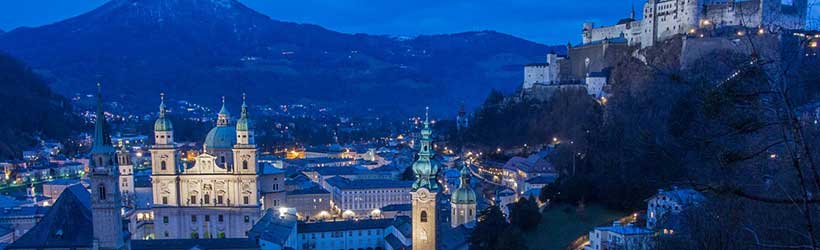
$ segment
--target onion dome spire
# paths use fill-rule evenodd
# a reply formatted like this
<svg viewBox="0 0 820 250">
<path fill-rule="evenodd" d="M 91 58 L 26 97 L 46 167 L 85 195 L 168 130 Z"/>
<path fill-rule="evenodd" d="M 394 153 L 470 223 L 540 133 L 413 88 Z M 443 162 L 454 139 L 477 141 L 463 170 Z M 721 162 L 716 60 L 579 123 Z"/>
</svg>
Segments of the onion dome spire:
<svg viewBox="0 0 820 250">
<path fill-rule="evenodd" d="M 247 94 L 243 93 L 243 100 L 241 108 L 241 112 L 240 117 L 237 122 L 237 131 L 248 131 L 250 128 L 250 122 L 248 116 L 248 107 L 246 104 L 246 95 Z"/>
<path fill-rule="evenodd" d="M 106 153 L 111 153 L 115 152 L 111 142 L 110 134 L 106 123 L 105 114 L 103 110 L 103 103 L 101 91 L 101 84 L 97 82 L 97 103 L 96 118 L 94 135 L 94 139 L 92 145 L 91 154 Z"/>
<path fill-rule="evenodd" d="M 431 137 L 432 132 L 429 126 L 429 108 L 428 106 L 425 117 L 424 127 L 421 131 L 422 138 L 420 140 L 420 149 L 417 160 L 413 165 L 413 170 L 416 176 L 416 180 L 413 184 L 413 190 L 416 190 L 420 188 L 425 188 L 431 191 L 436 191 L 438 188 L 438 184 L 435 176 L 438 174 L 438 164 L 433 159 L 433 152 L 431 146 Z"/>
<path fill-rule="evenodd" d="M 160 92 L 161 102 L 159 106 L 159 112 L 158 119 L 155 121 L 154 128 L 155 131 L 171 131 L 173 128 L 171 121 L 166 116 L 167 109 L 165 104 L 164 103 L 165 94 Z"/>
</svg>

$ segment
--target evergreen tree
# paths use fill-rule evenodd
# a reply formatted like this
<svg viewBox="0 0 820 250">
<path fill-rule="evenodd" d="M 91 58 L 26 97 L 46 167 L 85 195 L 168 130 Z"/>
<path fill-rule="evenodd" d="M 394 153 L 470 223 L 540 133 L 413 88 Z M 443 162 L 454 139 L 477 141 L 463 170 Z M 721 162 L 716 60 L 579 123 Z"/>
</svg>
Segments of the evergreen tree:
<svg viewBox="0 0 820 250">
<path fill-rule="evenodd" d="M 498 206 L 492 206 L 478 213 L 477 222 L 476 226 L 469 238 L 470 249 L 477 250 L 493 250 L 498 246 L 500 235 L 509 228 L 509 223 L 506 221 L 502 212 Z"/>
</svg>

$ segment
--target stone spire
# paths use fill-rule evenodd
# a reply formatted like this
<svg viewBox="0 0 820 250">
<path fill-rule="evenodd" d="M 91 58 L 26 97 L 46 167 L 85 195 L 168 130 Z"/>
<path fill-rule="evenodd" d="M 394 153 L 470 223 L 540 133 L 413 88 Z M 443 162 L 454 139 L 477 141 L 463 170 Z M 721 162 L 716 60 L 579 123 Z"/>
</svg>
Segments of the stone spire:
<svg viewBox="0 0 820 250">
<path fill-rule="evenodd" d="M 631 9 L 630 17 L 632 20 L 636 20 L 636 14 L 635 10 L 634 1 L 633 1 Z"/>
<path fill-rule="evenodd" d="M 110 135 L 107 126 L 105 116 L 103 109 L 103 104 L 101 92 L 101 84 L 97 82 L 97 102 L 96 119 L 94 135 L 91 152 L 91 154 L 111 153 L 115 152 L 115 151 L 112 145 Z"/>
<path fill-rule="evenodd" d="M 416 180 L 413 185 L 413 190 L 416 190 L 420 188 L 426 188 L 432 192 L 438 190 L 438 185 L 436 181 L 436 175 L 438 171 L 438 165 L 432 160 L 433 156 L 433 152 L 431 146 L 431 137 L 432 131 L 429 125 L 429 106 L 426 111 L 424 125 L 420 133 L 422 137 L 420 140 L 420 149 L 417 160 L 413 165 L 413 170 L 416 176 Z"/>
</svg>

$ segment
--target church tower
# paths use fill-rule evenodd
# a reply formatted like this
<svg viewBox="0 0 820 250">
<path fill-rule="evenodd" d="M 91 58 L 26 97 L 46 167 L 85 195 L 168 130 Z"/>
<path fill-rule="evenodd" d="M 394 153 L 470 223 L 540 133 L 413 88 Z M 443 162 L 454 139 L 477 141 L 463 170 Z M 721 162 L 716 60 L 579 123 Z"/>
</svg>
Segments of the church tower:
<svg viewBox="0 0 820 250">
<path fill-rule="evenodd" d="M 436 178 L 438 171 L 437 163 L 433 161 L 433 152 L 431 146 L 431 136 L 432 132 L 429 126 L 429 107 L 427 111 L 423 129 L 421 131 L 420 149 L 417 160 L 413 165 L 413 169 L 416 179 L 412 186 L 411 197 L 412 195 L 412 224 L 413 234 L 412 244 L 414 250 L 432 250 L 436 249 L 436 239 L 437 217 L 436 213 L 437 195 L 439 187 Z"/>
<path fill-rule="evenodd" d="M 469 124 L 469 119 L 466 114 L 465 108 L 463 103 L 462 103 L 456 118 L 456 124 L 457 130 L 458 132 L 462 132 L 468 128 Z"/>
<path fill-rule="evenodd" d="M 454 191 L 451 196 L 451 227 L 454 228 L 463 225 L 471 229 L 475 224 L 476 218 L 476 194 L 472 189 L 470 185 L 470 179 L 471 173 L 468 165 L 465 164 L 460 172 L 460 187 Z"/>
<path fill-rule="evenodd" d="M 134 207 L 135 192 L 133 170 L 133 166 L 129 151 L 127 150 L 125 146 L 121 144 L 120 147 L 121 147 L 117 152 L 117 158 L 120 176 L 119 181 L 120 190 L 122 194 L 122 198 L 123 206 L 128 207 Z"/>
<path fill-rule="evenodd" d="M 93 229 L 93 240 L 96 249 L 129 249 L 127 242 L 127 235 L 124 231 L 121 214 L 121 197 L 118 180 L 119 176 L 117 153 L 111 142 L 109 131 L 106 125 L 100 88 L 98 83 L 96 121 L 93 142 L 91 150 L 91 171 L 90 176 Z"/>
<path fill-rule="evenodd" d="M 254 141 L 254 137 L 250 120 L 248 116 L 248 108 L 245 101 L 246 97 L 243 93 L 243 100 L 240 117 L 237 121 L 236 128 L 236 143 L 233 148 L 233 154 L 235 166 L 234 171 L 240 174 L 256 174 L 256 157 L 257 149 Z"/>
<path fill-rule="evenodd" d="M 154 205 L 160 207 L 170 205 L 177 205 L 178 186 L 176 182 L 176 175 L 179 173 L 177 151 L 174 141 L 172 124 L 170 120 L 167 116 L 167 109 L 164 103 L 164 94 L 161 94 L 161 102 L 159 106 L 159 115 L 154 125 L 155 143 L 150 149 L 152 161 L 152 176 L 153 196 Z"/>
</svg>

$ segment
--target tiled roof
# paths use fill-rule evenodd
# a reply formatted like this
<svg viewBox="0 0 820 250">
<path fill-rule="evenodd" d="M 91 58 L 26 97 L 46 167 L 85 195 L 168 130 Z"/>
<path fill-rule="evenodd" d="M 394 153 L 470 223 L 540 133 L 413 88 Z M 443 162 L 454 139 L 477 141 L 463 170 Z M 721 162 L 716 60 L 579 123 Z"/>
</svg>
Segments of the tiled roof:
<svg viewBox="0 0 820 250">
<path fill-rule="evenodd" d="M 246 238 L 227 238 L 223 239 L 179 239 L 157 240 L 131 240 L 131 250 L 188 250 L 192 249 L 209 250 L 217 250 L 222 249 L 226 250 L 231 249 L 231 250 L 260 249 L 259 245 L 254 239 Z"/>
<path fill-rule="evenodd" d="M 413 181 L 403 181 L 393 180 L 375 179 L 355 180 L 351 180 L 341 177 L 337 176 L 326 180 L 329 185 L 336 187 L 343 190 L 364 189 L 391 188 L 411 188 Z"/>
<path fill-rule="evenodd" d="M 412 210 L 412 204 L 390 204 L 392 205 L 388 205 L 381 208 L 379 209 L 383 212 L 388 211 L 408 211 Z"/>
<path fill-rule="evenodd" d="M 296 226 L 296 218 L 291 215 L 286 216 L 283 218 L 279 217 L 278 212 L 269 209 L 257 223 L 252 228 L 248 233 L 248 236 L 252 238 L 256 238 L 282 245 L 287 241 Z"/>
<path fill-rule="evenodd" d="M 330 222 L 300 223 L 297 227 L 298 233 L 331 232 L 338 231 L 377 229 L 383 229 L 389 227 L 394 223 L 394 219 L 366 219 L 364 220 L 349 220 Z"/>
<path fill-rule="evenodd" d="M 86 189 L 81 185 L 72 185 L 63 192 L 52 207 L 39 223 L 26 233 L 19 239 L 9 245 L 6 249 L 37 248 L 87 248 L 92 246 L 92 223 L 90 195 Z"/>
<path fill-rule="evenodd" d="M 316 185 L 311 187 L 302 189 L 295 190 L 293 191 L 287 192 L 287 195 L 295 195 L 316 194 L 329 194 L 329 192 L 320 186 Z"/>
</svg>

